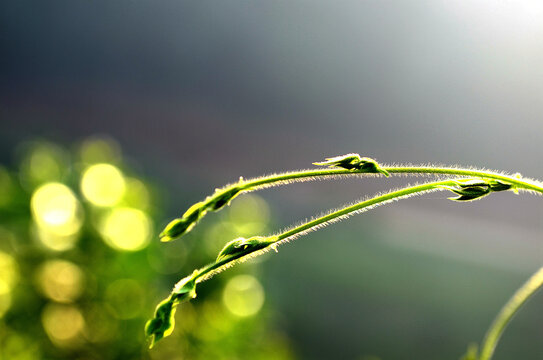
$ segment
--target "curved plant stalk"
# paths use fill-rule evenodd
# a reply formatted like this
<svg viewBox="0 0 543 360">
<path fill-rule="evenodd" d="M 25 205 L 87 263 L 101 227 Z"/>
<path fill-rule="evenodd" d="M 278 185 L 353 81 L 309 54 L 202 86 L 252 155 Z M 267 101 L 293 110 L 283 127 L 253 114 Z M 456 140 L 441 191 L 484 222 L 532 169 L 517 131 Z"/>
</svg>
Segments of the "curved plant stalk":
<svg viewBox="0 0 543 360">
<path fill-rule="evenodd" d="M 375 160 L 355 154 L 348 154 L 341 156 L 330 158 L 323 162 L 314 163 L 314 165 L 327 166 L 331 168 L 326 170 L 304 170 L 292 172 L 288 172 L 246 180 L 242 178 L 236 183 L 218 189 L 204 200 L 193 205 L 179 218 L 172 220 L 160 234 L 161 241 L 170 241 L 180 237 L 190 231 L 202 217 L 210 211 L 218 211 L 228 204 L 236 197 L 242 193 L 259 190 L 264 188 L 297 182 L 309 181 L 320 178 L 335 178 L 339 176 L 378 176 L 383 175 L 388 177 L 392 174 L 409 175 L 461 176 L 500 181 L 511 184 L 517 189 L 543 193 L 543 184 L 531 179 L 522 178 L 520 174 L 508 175 L 499 172 L 467 168 L 420 166 L 381 166 Z"/>
<path fill-rule="evenodd" d="M 210 278 L 216 274 L 238 263 L 259 255 L 283 243 L 355 214 L 363 212 L 393 201 L 429 192 L 441 190 L 450 190 L 459 196 L 450 199 L 458 201 L 470 201 L 478 199 L 497 191 L 516 190 L 517 186 L 507 182 L 476 178 L 456 178 L 425 183 L 407 187 L 379 195 L 374 197 L 334 211 L 278 234 L 265 237 L 257 236 L 248 239 L 240 238 L 231 241 L 222 249 L 214 262 L 197 270 L 177 283 L 169 296 L 157 306 L 153 319 L 147 322 L 145 330 L 151 341 L 151 347 L 160 339 L 171 334 L 174 327 L 174 316 L 176 307 L 179 303 L 190 300 L 196 296 L 196 285 Z"/>
<path fill-rule="evenodd" d="M 506 327 L 513 317 L 530 298 L 533 295 L 543 286 L 543 266 L 527 280 L 515 293 L 503 307 L 493 322 L 486 334 L 481 349 L 479 360 L 490 360 L 492 357 L 498 342 Z"/>
</svg>

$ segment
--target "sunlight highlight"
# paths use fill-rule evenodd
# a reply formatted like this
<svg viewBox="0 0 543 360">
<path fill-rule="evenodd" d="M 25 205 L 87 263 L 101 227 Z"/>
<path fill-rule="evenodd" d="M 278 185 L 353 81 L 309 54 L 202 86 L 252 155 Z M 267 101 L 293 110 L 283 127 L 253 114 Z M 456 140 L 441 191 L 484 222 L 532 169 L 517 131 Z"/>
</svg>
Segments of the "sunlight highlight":
<svg viewBox="0 0 543 360">
<path fill-rule="evenodd" d="M 257 234 L 265 231 L 270 219 L 270 210 L 266 201 L 258 195 L 252 194 L 247 194 L 231 204 L 228 214 L 230 222 L 231 222 L 235 229 L 236 234 L 247 236 Z"/>
<path fill-rule="evenodd" d="M 128 251 L 137 251 L 143 249 L 149 244 L 152 227 L 152 222 L 149 216 L 145 212 L 133 208 L 123 207 L 113 209 L 103 218 L 100 224 L 99 229 L 105 242 L 114 249 Z"/>
<path fill-rule="evenodd" d="M 254 315 L 259 312 L 263 305 L 264 301 L 264 291 L 261 285 L 257 279 L 250 275 L 238 275 L 229 280 L 223 292 L 223 302 L 227 309 L 233 314 L 240 317 L 246 317 Z"/>
<path fill-rule="evenodd" d="M 71 347 L 79 345 L 82 340 L 81 336 L 85 326 L 85 322 L 81 313 L 77 307 L 69 305 L 48 304 L 44 309 L 42 313 L 42 324 L 46 333 L 54 344 L 60 347 Z"/>
<path fill-rule="evenodd" d="M 66 186 L 60 183 L 48 183 L 38 188 L 31 197 L 31 209 L 34 220 L 38 227 L 37 234 L 42 243 L 53 250 L 65 250 L 71 248 L 77 239 L 74 235 L 78 233 L 82 225 L 82 210 L 79 202 L 71 190 Z"/>
<path fill-rule="evenodd" d="M 125 180 L 120 170 L 116 167 L 110 164 L 104 163 L 92 165 L 83 174 L 81 182 L 81 189 L 85 198 L 94 205 L 102 207 L 106 207 L 116 205 L 123 197 L 125 190 Z"/>
<path fill-rule="evenodd" d="M 82 270 L 76 265 L 70 262 L 63 260 L 52 260 L 44 263 L 41 267 L 38 274 L 38 279 L 40 288 L 43 294 L 52 300 L 63 303 L 70 303 L 77 299 L 81 294 L 83 290 L 83 285 L 84 275 Z"/>
</svg>

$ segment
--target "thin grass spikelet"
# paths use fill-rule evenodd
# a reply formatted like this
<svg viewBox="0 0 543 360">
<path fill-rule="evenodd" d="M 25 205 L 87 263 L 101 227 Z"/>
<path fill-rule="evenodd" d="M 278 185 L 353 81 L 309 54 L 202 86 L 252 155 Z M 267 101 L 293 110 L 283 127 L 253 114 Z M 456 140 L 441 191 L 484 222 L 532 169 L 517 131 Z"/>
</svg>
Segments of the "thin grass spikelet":
<svg viewBox="0 0 543 360">
<path fill-rule="evenodd" d="M 146 323 L 145 332 L 149 339 L 151 348 L 158 341 L 171 334 L 174 328 L 176 307 L 180 304 L 196 297 L 196 288 L 198 284 L 229 268 L 254 257 L 259 256 L 270 250 L 275 250 L 280 245 L 356 214 L 362 213 L 384 204 L 435 191 L 448 190 L 457 195 L 448 199 L 459 202 L 469 202 L 481 199 L 495 192 L 512 191 L 517 194 L 521 191 L 543 195 L 543 183 L 535 180 L 522 177 L 519 173 L 512 175 L 506 173 L 470 167 L 425 165 L 381 165 L 374 160 L 354 153 L 344 155 L 328 158 L 324 161 L 312 164 L 327 167 L 326 169 L 296 171 L 274 174 L 248 180 L 241 179 L 237 182 L 219 189 L 205 199 L 191 206 L 181 217 L 170 222 L 160 235 L 161 241 L 170 241 L 190 231 L 207 212 L 220 210 L 242 193 L 290 183 L 322 179 L 336 179 L 352 175 L 363 176 L 434 176 L 438 180 L 423 183 L 408 185 L 404 187 L 375 195 L 327 212 L 286 229 L 279 233 L 267 236 L 240 237 L 228 242 L 220 251 L 214 261 L 199 269 L 179 281 L 174 287 L 168 297 L 157 305 L 153 318 Z M 475 345 L 471 346 L 463 360 L 490 360 L 501 334 L 513 316 L 534 293 L 543 286 L 543 267 L 515 294 L 502 310 L 489 330 L 479 354 Z"/>
<path fill-rule="evenodd" d="M 450 200 L 457 201 L 472 201 L 480 199 L 485 196 L 491 194 L 489 193 L 510 190 L 516 190 L 515 186 L 498 180 L 472 179 L 466 180 L 458 180 L 454 186 L 442 186 L 460 196 L 456 197 L 451 197 Z"/>
<path fill-rule="evenodd" d="M 390 174 L 378 164 L 375 160 L 368 157 L 362 157 L 358 154 L 350 153 L 345 155 L 327 158 L 322 162 L 313 162 L 314 165 L 322 166 L 326 166 L 334 168 L 342 168 L 353 171 L 364 173 L 373 173 L 378 174 L 380 173 L 388 177 Z"/>
</svg>

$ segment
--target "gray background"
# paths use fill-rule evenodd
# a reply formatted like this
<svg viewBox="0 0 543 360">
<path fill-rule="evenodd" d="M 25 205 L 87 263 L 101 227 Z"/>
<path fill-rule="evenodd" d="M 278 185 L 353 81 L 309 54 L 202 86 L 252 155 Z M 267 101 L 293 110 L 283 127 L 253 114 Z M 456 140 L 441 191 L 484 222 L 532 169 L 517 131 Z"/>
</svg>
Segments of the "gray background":
<svg viewBox="0 0 543 360">
<path fill-rule="evenodd" d="M 4 1 L 0 3 L 0 152 L 2 162 L 11 162 L 16 144 L 27 139 L 44 138 L 68 144 L 93 134 L 112 135 L 148 176 L 159 179 L 172 217 L 213 189 L 242 175 L 249 177 L 282 170 L 304 168 L 325 157 L 356 151 L 384 163 L 442 163 L 494 168 L 543 179 L 543 166 L 540 161 L 543 103 L 543 4 L 537 1 L 478 1 L 201 1 Z M 369 354 L 387 359 L 457 359 L 470 341 L 479 341 L 496 312 L 516 287 L 543 262 L 541 199 L 507 193 L 466 205 L 444 201 L 448 194 L 437 193 L 420 199 L 412 199 L 345 221 L 286 246 L 267 261 L 264 282 L 268 301 L 283 316 L 282 323 L 302 358 L 361 358 Z M 337 183 L 298 184 L 261 193 L 271 202 L 277 228 L 365 195 L 405 183 L 407 179 L 376 180 L 352 179 Z M 542 295 L 536 296 L 508 329 L 495 359 L 542 359 Z"/>
</svg>

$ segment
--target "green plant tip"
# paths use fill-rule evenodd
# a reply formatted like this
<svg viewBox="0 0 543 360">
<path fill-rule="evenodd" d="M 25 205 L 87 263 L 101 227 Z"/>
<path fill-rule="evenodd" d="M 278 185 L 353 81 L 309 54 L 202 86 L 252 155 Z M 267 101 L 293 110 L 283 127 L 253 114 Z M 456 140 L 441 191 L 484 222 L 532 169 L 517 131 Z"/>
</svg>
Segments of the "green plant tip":
<svg viewBox="0 0 543 360">
<path fill-rule="evenodd" d="M 366 157 L 361 157 L 359 154 L 352 153 L 344 155 L 328 158 L 322 162 L 316 162 L 312 164 L 320 166 L 326 166 L 334 168 L 341 168 L 353 171 L 353 172 L 368 173 L 380 173 L 388 177 L 390 175 L 389 172 L 384 169 L 373 159 Z"/>
<path fill-rule="evenodd" d="M 468 180 L 458 180 L 454 186 L 442 186 L 445 188 L 455 193 L 460 196 L 453 198 L 449 198 L 450 200 L 457 201 L 472 201 L 477 200 L 494 192 L 504 191 L 513 189 L 513 185 L 501 181 L 484 179 L 470 179 Z"/>
<path fill-rule="evenodd" d="M 173 332 L 175 324 L 175 312 L 178 302 L 171 296 L 158 304 L 155 311 L 154 318 L 148 321 L 145 326 L 145 334 L 150 340 L 150 349 L 160 340 L 165 337 L 170 335 Z"/>
<path fill-rule="evenodd" d="M 277 240 L 277 237 L 269 237 L 255 236 L 248 239 L 240 238 L 233 240 L 226 244 L 220 252 L 217 257 L 216 262 L 219 262 L 231 257 L 237 257 L 263 249 L 272 244 Z"/>
</svg>

